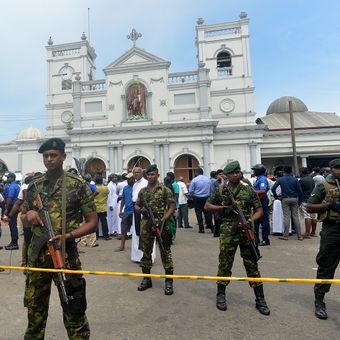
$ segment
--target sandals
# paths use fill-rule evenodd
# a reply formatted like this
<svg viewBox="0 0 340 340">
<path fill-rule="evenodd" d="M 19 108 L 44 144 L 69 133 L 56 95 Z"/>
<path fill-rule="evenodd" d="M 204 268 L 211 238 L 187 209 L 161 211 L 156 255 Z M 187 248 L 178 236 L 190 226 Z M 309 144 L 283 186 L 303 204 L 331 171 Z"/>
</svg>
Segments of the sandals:
<svg viewBox="0 0 340 340">
<path fill-rule="evenodd" d="M 304 237 L 303 236 L 299 236 L 298 239 L 299 241 L 303 241 L 304 239 Z"/>
</svg>

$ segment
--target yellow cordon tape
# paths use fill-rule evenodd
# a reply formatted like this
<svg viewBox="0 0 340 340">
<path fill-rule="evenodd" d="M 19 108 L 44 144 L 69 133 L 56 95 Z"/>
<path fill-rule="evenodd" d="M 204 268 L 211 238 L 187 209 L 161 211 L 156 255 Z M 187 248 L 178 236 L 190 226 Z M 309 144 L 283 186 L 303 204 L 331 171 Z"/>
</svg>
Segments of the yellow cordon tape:
<svg viewBox="0 0 340 340">
<path fill-rule="evenodd" d="M 222 281 L 233 281 L 260 282 L 283 283 L 297 283 L 340 284 L 340 279 L 316 279 L 294 278 L 270 278 L 262 277 L 258 278 L 242 277 L 231 277 L 209 276 L 181 275 L 150 274 L 136 273 L 113 272 L 101 271 L 74 270 L 60 269 L 39 268 L 29 267 L 6 266 L 0 265 L 0 268 L 4 269 L 13 270 L 24 270 L 36 272 L 49 272 L 54 273 L 63 272 L 66 274 L 74 274 L 107 276 L 124 277 L 139 277 L 160 278 L 167 278 L 183 280 L 199 280 Z"/>
</svg>

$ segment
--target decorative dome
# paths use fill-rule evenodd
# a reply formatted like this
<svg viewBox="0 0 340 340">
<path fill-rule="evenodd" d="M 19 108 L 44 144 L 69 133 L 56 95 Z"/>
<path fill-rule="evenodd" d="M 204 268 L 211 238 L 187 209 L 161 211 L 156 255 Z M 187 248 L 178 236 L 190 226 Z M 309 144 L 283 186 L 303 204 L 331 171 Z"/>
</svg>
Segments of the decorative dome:
<svg viewBox="0 0 340 340">
<path fill-rule="evenodd" d="M 288 96 L 284 96 L 277 99 L 272 102 L 268 108 L 266 114 L 267 115 L 275 113 L 289 113 L 289 101 L 292 101 L 292 111 L 295 112 L 304 112 L 308 111 L 308 109 L 306 105 L 299 99 L 295 97 Z"/>
<path fill-rule="evenodd" d="M 41 139 L 44 137 L 42 132 L 38 129 L 33 127 L 29 127 L 21 130 L 17 136 L 17 140 L 24 140 L 37 139 Z"/>
</svg>

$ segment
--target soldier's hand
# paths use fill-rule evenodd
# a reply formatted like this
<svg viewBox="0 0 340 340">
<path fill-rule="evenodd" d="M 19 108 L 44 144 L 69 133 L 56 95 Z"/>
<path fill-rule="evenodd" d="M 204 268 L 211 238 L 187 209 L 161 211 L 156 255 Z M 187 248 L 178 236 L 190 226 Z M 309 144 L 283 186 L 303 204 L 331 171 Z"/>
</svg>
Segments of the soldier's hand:
<svg viewBox="0 0 340 340">
<path fill-rule="evenodd" d="M 228 215 L 229 214 L 233 211 L 234 211 L 234 209 L 232 205 L 228 205 L 230 206 L 223 206 L 224 208 L 223 212 Z"/>
<path fill-rule="evenodd" d="M 339 213 L 340 213 L 340 203 L 335 201 L 331 202 L 333 203 L 330 203 L 329 207 L 330 209 L 335 211 Z"/>
<path fill-rule="evenodd" d="M 44 226 L 44 224 L 39 215 L 37 211 L 32 210 L 28 210 L 26 214 L 26 219 L 28 223 L 28 224 L 33 225 L 39 225 Z"/>
<path fill-rule="evenodd" d="M 148 212 L 146 208 L 144 207 L 142 207 L 139 211 L 139 213 L 146 217 L 148 217 Z"/>
</svg>

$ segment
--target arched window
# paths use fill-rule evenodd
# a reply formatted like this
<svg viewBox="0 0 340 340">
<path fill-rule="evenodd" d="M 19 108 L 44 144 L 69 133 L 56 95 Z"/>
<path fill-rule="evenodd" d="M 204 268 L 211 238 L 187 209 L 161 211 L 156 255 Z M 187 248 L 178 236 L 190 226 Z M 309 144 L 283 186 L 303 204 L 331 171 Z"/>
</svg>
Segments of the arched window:
<svg viewBox="0 0 340 340">
<path fill-rule="evenodd" d="M 231 56 L 228 52 L 224 51 L 221 51 L 217 56 L 217 67 L 220 68 L 231 67 Z"/>
<path fill-rule="evenodd" d="M 127 114 L 127 120 L 133 120 L 146 119 L 147 117 L 146 99 L 147 93 L 146 89 L 144 85 L 140 83 L 133 83 L 127 90 L 126 96 Z"/>
<path fill-rule="evenodd" d="M 230 75 L 232 75 L 232 66 L 231 57 L 230 53 L 226 51 L 221 51 L 223 52 L 218 53 L 217 58 L 217 68 L 219 76 Z"/>
</svg>

